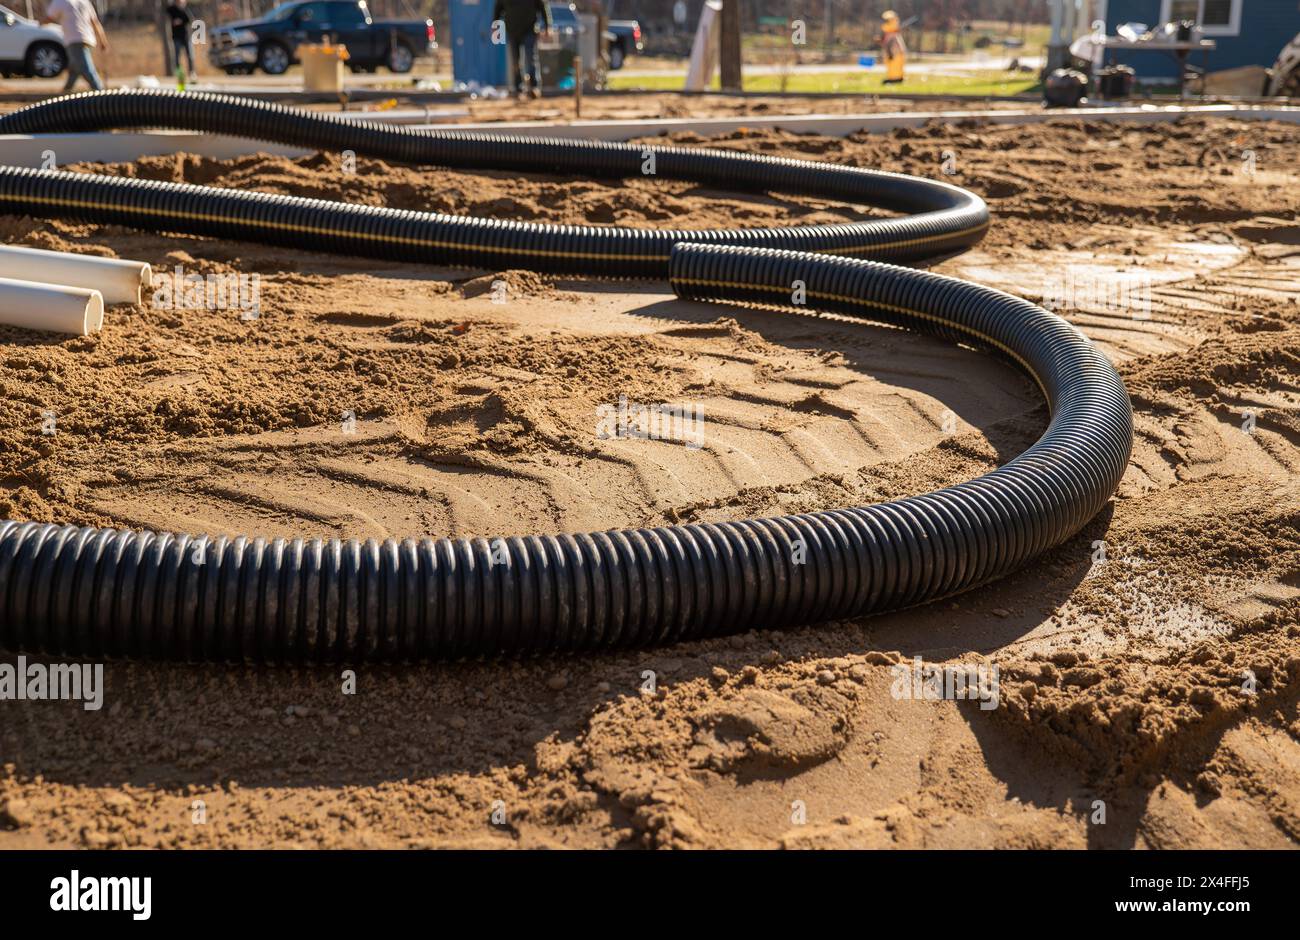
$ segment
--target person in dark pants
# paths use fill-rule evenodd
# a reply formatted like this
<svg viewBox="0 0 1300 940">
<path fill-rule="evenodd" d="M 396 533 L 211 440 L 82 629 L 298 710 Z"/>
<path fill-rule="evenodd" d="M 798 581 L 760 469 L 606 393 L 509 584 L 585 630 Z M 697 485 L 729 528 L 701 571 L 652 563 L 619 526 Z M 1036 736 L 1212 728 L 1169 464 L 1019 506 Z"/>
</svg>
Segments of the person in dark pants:
<svg viewBox="0 0 1300 940">
<path fill-rule="evenodd" d="M 108 46 L 106 35 L 90 0 L 49 0 L 45 16 L 40 19 L 42 24 L 58 24 L 63 32 L 68 60 L 68 77 L 64 87 L 64 91 L 70 91 L 79 77 L 83 77 L 93 90 L 101 90 L 104 86 L 96 70 L 91 51 L 97 44 L 102 52 L 107 52 Z"/>
<path fill-rule="evenodd" d="M 191 29 L 194 17 L 187 7 L 187 0 L 175 0 L 165 9 L 170 24 L 175 66 L 180 69 L 182 53 L 183 51 L 187 66 L 187 74 L 191 79 L 195 77 L 194 61 Z"/>
<path fill-rule="evenodd" d="M 530 92 L 533 97 L 540 97 L 540 70 L 537 51 L 538 27 L 539 16 L 545 23 L 545 32 L 549 33 L 554 28 L 548 4 L 542 0 L 496 0 L 493 15 L 493 21 L 503 21 L 507 46 L 507 61 L 508 79 L 512 84 L 513 91 L 521 97 L 524 93 L 524 73 L 526 67 L 531 85 Z"/>
</svg>

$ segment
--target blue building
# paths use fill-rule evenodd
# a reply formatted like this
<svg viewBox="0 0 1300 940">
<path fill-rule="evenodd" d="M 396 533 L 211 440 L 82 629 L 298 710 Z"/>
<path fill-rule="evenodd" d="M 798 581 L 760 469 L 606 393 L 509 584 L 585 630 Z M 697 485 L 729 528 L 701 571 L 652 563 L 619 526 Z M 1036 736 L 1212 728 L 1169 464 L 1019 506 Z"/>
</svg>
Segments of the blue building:
<svg viewBox="0 0 1300 940">
<path fill-rule="evenodd" d="M 1201 26 L 1202 37 L 1216 41 L 1218 47 L 1209 54 L 1206 64 L 1211 72 L 1247 66 L 1272 66 L 1284 46 L 1300 32 L 1300 0 L 1093 0 L 1094 11 L 1105 21 L 1107 34 L 1113 36 L 1117 27 L 1128 22 L 1143 23 L 1152 28 L 1171 21 L 1194 20 Z M 1178 66 L 1168 54 L 1151 52 L 1116 52 L 1115 61 L 1133 66 L 1140 80 L 1177 77 Z M 1194 53 L 1189 64 L 1201 67 L 1201 53 Z"/>
</svg>

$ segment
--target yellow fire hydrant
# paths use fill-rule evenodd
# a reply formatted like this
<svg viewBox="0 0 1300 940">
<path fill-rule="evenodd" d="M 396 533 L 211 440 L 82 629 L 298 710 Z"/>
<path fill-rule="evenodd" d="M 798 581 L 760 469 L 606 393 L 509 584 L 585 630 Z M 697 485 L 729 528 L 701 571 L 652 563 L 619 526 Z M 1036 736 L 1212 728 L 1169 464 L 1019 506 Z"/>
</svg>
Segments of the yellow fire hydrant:
<svg viewBox="0 0 1300 940">
<path fill-rule="evenodd" d="M 902 83 L 904 76 L 904 67 L 906 59 L 906 46 L 899 31 L 900 27 L 898 16 L 893 10 L 887 10 L 882 15 L 882 34 L 881 39 L 882 55 L 887 72 L 883 83 L 890 84 Z"/>
</svg>

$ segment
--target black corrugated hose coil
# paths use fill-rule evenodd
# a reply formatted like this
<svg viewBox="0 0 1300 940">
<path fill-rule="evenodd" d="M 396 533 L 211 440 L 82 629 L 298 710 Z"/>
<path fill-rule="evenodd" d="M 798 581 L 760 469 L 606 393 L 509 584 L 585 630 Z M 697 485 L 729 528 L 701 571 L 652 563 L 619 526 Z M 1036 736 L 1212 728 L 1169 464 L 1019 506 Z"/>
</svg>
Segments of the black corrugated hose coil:
<svg viewBox="0 0 1300 940">
<path fill-rule="evenodd" d="M 428 133 L 209 94 L 129 90 L 70 95 L 0 117 L 0 134 L 66 133 L 141 127 L 192 129 L 418 164 L 624 178 L 651 174 L 725 188 L 813 195 L 898 210 L 908 215 L 838 225 L 746 230 L 658 231 L 493 221 L 133 179 L 0 167 L 0 211 L 196 234 L 424 263 L 624 277 L 666 277 L 681 298 L 790 307 L 801 293 L 811 309 L 897 324 L 1006 356 L 1038 381 L 1052 413 L 1048 429 L 1026 452 L 985 476 L 929 494 L 874 505 L 778 517 L 565 535 L 385 540 L 217 538 L 0 521 L 0 647 L 60 655 L 251 661 L 400 660 L 635 646 L 852 617 L 940 598 L 998 578 L 1078 532 L 1110 499 L 1130 458 L 1133 412 L 1116 370 L 1074 326 L 1040 307 L 999 291 L 936 274 L 852 257 L 898 260 L 937 256 L 976 243 L 989 221 L 979 197 L 944 183 L 856 168 L 713 150 L 508 137 L 494 134 Z"/>
</svg>

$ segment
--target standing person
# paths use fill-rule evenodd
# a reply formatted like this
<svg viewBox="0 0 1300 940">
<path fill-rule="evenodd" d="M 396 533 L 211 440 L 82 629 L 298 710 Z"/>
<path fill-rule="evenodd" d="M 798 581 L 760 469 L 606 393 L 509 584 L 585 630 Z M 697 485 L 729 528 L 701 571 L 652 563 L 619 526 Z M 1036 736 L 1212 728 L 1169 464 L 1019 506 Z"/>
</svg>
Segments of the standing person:
<svg viewBox="0 0 1300 940">
<path fill-rule="evenodd" d="M 41 24 L 58 24 L 62 30 L 68 55 L 68 76 L 63 91 L 71 91 L 78 77 L 84 77 L 92 90 L 102 90 L 104 86 L 95 68 L 91 52 L 98 43 L 102 51 L 107 52 L 109 47 L 106 35 L 90 0 L 49 0 Z"/>
<path fill-rule="evenodd" d="M 175 66 L 178 70 L 181 66 L 181 57 L 183 51 L 187 64 L 187 76 L 192 81 L 196 76 L 194 62 L 192 34 L 193 14 L 188 9 L 187 0 L 175 0 L 165 9 L 170 24 Z"/>
<path fill-rule="evenodd" d="M 881 42 L 882 52 L 886 67 L 886 77 L 883 84 L 896 84 L 904 81 L 904 68 L 906 60 L 906 47 L 900 32 L 900 24 L 897 14 L 890 9 L 882 13 L 882 32 L 879 38 Z"/>
<path fill-rule="evenodd" d="M 524 96 L 524 74 L 526 65 L 531 84 L 530 94 L 535 98 L 540 98 L 540 70 L 537 49 L 539 16 L 545 21 L 544 34 L 549 34 L 554 27 L 548 4 L 543 0 L 495 0 L 493 20 L 503 20 L 507 42 L 507 62 L 508 78 L 517 96 Z"/>
</svg>

